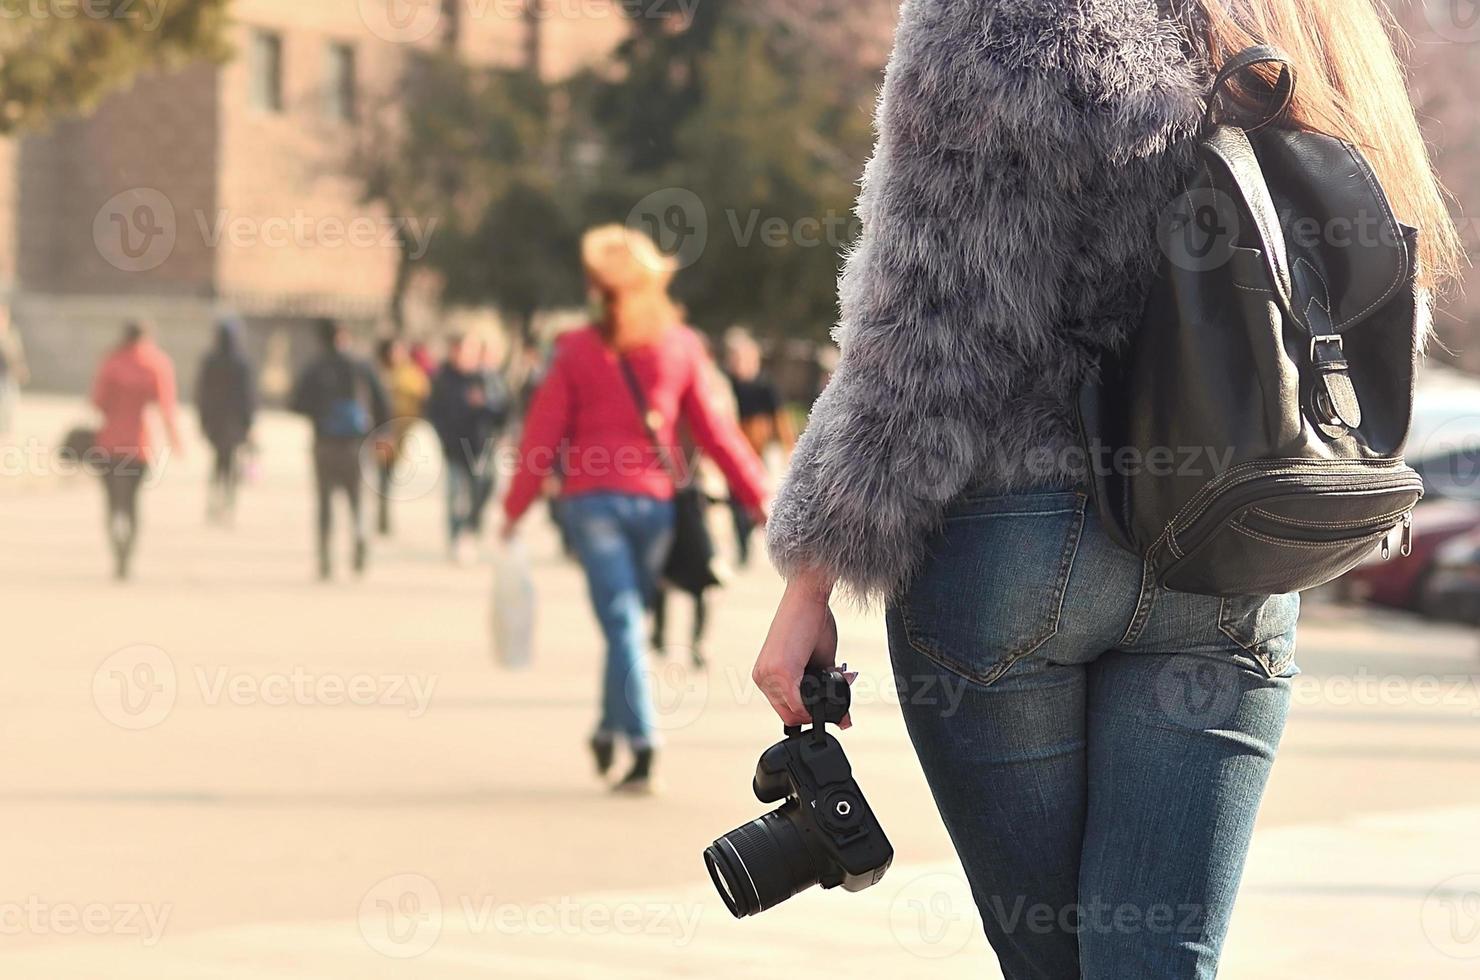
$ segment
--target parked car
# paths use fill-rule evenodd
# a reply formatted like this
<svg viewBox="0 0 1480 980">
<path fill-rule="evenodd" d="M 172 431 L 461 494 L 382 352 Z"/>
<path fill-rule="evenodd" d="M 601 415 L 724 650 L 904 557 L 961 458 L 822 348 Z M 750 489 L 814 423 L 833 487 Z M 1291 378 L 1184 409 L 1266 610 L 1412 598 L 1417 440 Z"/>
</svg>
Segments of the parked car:
<svg viewBox="0 0 1480 980">
<path fill-rule="evenodd" d="M 1432 365 L 1421 374 L 1407 449 L 1407 461 L 1425 480 L 1425 497 L 1413 514 L 1411 553 L 1402 555 L 1395 534 L 1387 560 L 1377 551 L 1339 582 L 1336 591 L 1343 597 L 1412 611 L 1427 612 L 1439 556 L 1452 542 L 1480 532 L 1480 381 L 1450 368 Z M 1443 583 L 1457 583 L 1457 577 L 1446 562 Z M 1458 601 L 1447 597 L 1433 600 L 1444 606 Z M 1463 547 L 1455 544 L 1454 556 L 1463 552 Z"/>
<path fill-rule="evenodd" d="M 1430 566 L 1419 585 L 1418 608 L 1425 616 L 1435 619 L 1480 625 L 1480 528 L 1450 539 L 1437 549 Z"/>
<path fill-rule="evenodd" d="M 1452 540 L 1468 534 L 1480 527 L 1480 501 L 1440 500 L 1420 504 L 1414 511 L 1409 555 L 1402 555 L 1396 533 L 1390 544 L 1390 554 L 1385 560 L 1378 550 L 1340 580 L 1338 592 L 1342 598 L 1367 602 L 1413 611 L 1422 611 L 1421 597 L 1439 550 Z"/>
</svg>

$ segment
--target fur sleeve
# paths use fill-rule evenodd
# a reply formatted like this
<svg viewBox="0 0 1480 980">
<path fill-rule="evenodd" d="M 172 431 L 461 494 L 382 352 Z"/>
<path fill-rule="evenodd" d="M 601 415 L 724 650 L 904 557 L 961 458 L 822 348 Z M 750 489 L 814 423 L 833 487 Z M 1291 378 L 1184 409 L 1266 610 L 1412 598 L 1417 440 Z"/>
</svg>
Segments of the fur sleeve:
<svg viewBox="0 0 1480 980">
<path fill-rule="evenodd" d="M 768 533 L 771 556 L 784 575 L 811 568 L 829 573 L 857 598 L 888 596 L 916 569 L 947 502 L 972 483 L 986 480 L 1005 490 L 1052 481 L 1023 466 L 1034 450 L 1061 450 L 1065 406 L 1089 369 L 1078 349 L 1123 337 L 1137 301 L 1125 285 L 1154 270 L 1156 202 L 1166 201 L 1189 159 L 1204 78 L 1172 0 L 906 0 L 876 115 L 877 140 L 857 204 L 863 230 L 840 278 L 841 320 L 834 334 L 843 352 L 835 377 L 815 406 L 775 505 Z"/>
</svg>

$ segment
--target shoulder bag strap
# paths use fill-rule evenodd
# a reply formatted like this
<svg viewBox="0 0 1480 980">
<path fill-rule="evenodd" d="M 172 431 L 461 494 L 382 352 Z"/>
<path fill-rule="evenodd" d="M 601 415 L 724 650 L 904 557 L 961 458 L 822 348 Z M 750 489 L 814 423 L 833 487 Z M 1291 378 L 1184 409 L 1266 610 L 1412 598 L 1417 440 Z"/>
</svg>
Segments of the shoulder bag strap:
<svg viewBox="0 0 1480 980">
<path fill-rule="evenodd" d="M 639 419 L 663 469 L 678 489 L 686 485 L 672 465 L 668 449 L 660 442 L 655 426 L 650 422 L 648 402 L 633 368 L 625 355 L 617 354 L 617 360 L 622 374 L 638 413 Z"/>
</svg>

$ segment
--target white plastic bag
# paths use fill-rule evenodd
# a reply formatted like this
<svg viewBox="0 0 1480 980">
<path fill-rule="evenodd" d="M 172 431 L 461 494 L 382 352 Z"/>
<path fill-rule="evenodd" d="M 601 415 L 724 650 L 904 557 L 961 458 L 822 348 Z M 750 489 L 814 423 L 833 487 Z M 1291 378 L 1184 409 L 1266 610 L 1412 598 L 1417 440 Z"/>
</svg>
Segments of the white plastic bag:
<svg viewBox="0 0 1480 980">
<path fill-rule="evenodd" d="M 501 666 L 511 669 L 522 669 L 529 666 L 533 652 L 535 608 L 536 596 L 527 553 L 522 541 L 517 537 L 502 544 L 495 560 L 495 574 L 492 604 L 492 635 L 494 660 Z"/>
</svg>

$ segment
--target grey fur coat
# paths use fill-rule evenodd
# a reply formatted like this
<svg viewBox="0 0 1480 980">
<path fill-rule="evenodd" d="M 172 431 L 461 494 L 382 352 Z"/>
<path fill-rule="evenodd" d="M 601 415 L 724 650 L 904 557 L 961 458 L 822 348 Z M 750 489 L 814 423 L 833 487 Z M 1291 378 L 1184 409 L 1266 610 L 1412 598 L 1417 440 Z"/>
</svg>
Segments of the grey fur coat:
<svg viewBox="0 0 1480 980">
<path fill-rule="evenodd" d="M 1136 320 L 1157 261 L 1156 222 L 1191 165 L 1208 72 L 1195 37 L 1195 0 L 905 0 L 876 117 L 877 141 L 857 205 L 863 232 L 840 278 L 839 368 L 815 407 L 775 503 L 769 529 L 769 552 L 784 575 L 810 568 L 832 574 L 855 598 L 889 596 L 918 568 L 947 503 L 968 487 L 1002 490 L 1072 485 L 1078 477 L 1074 405 L 1079 386 L 1095 371 L 1100 351 L 1124 338 Z"/>
</svg>

